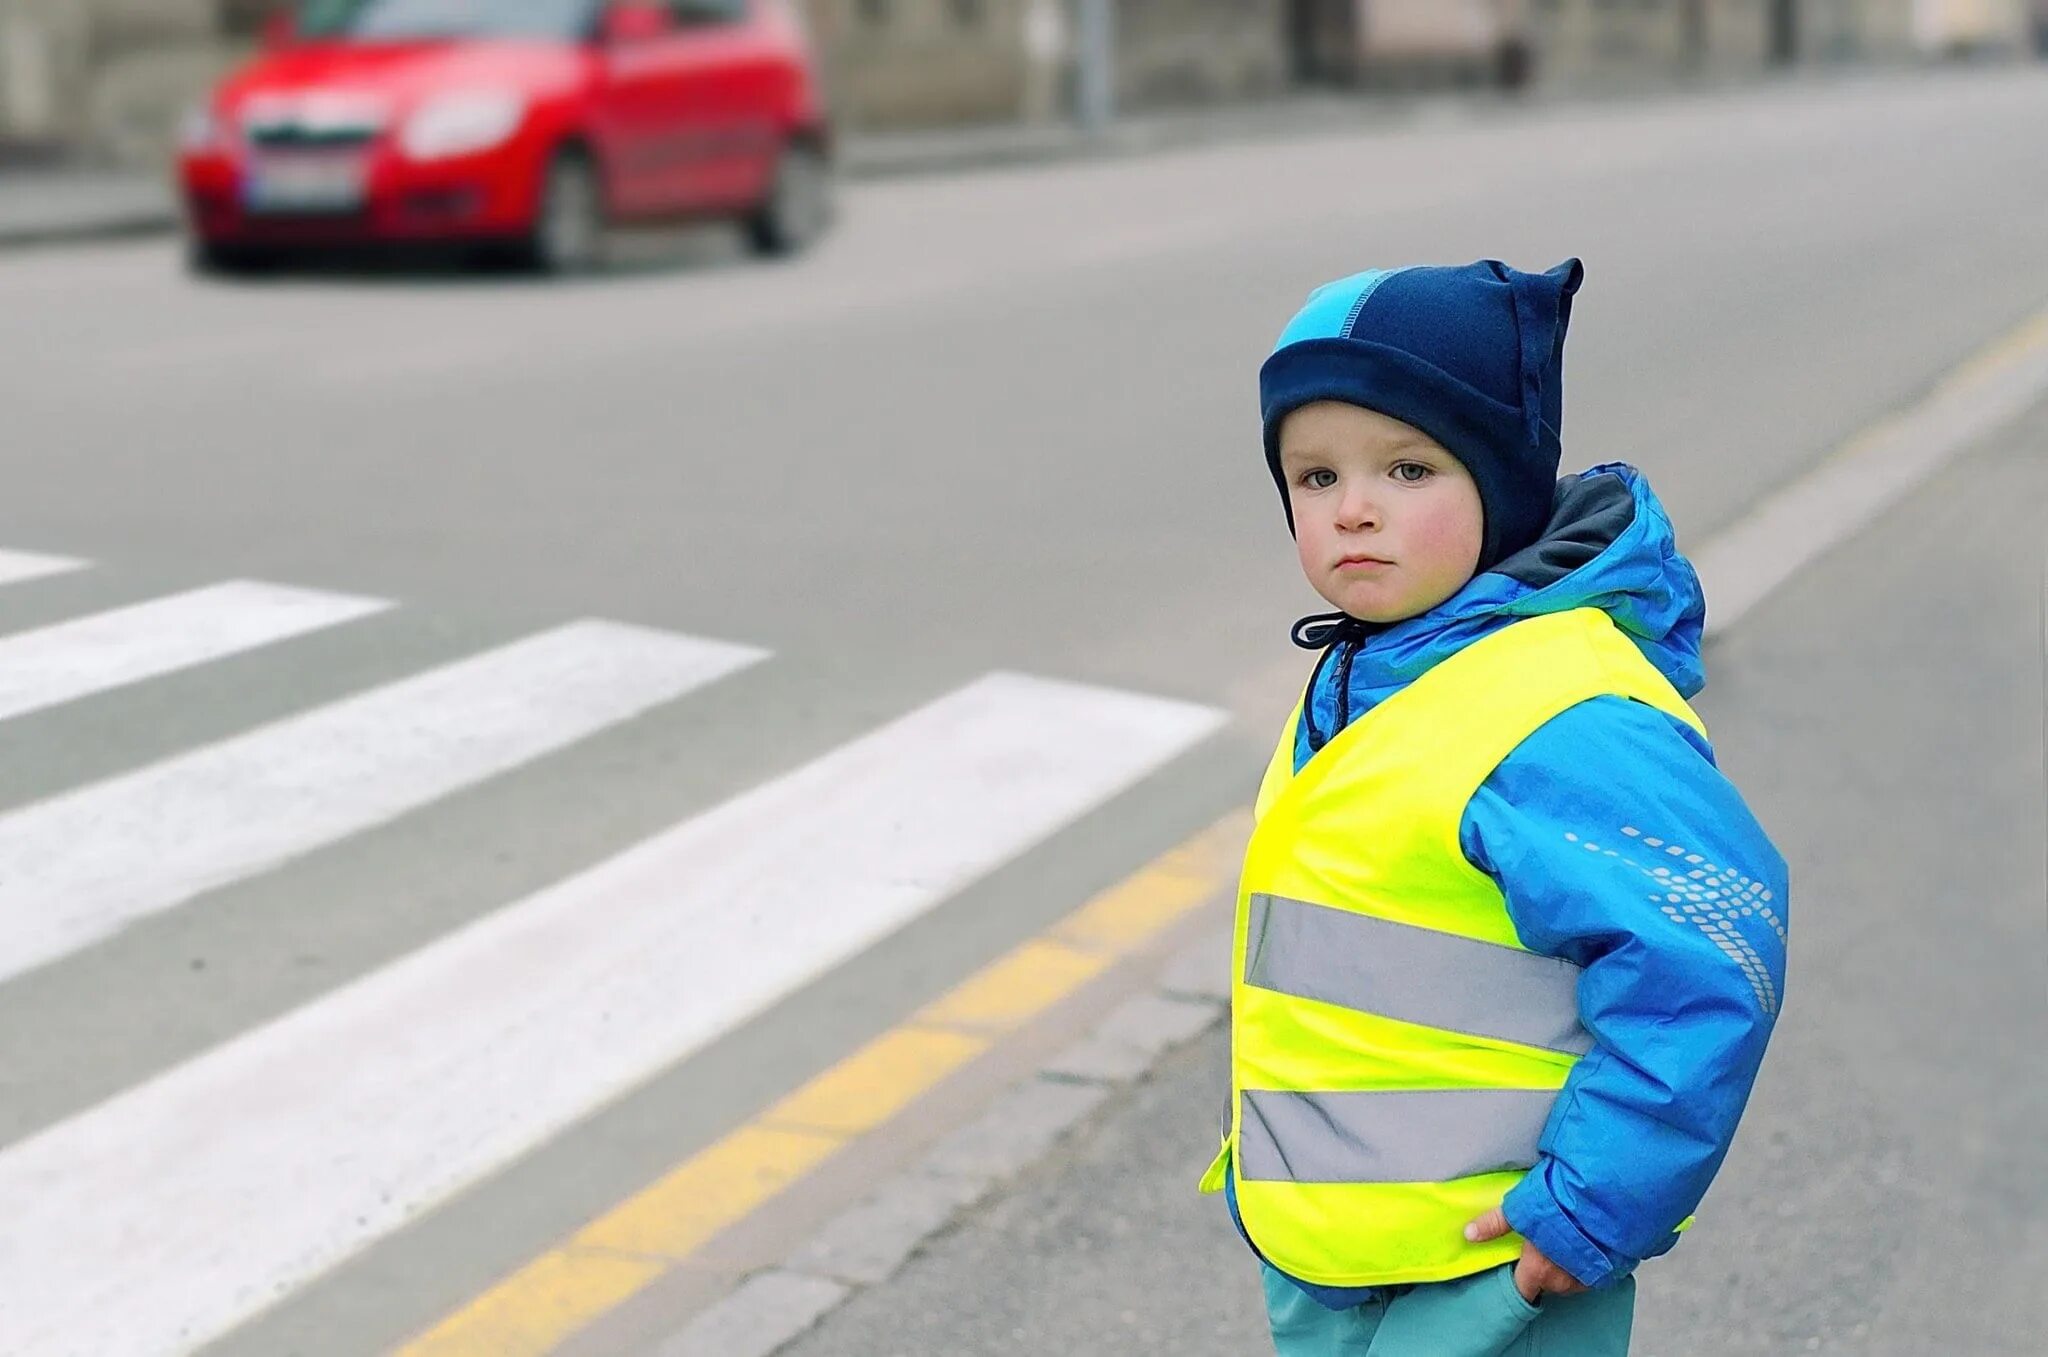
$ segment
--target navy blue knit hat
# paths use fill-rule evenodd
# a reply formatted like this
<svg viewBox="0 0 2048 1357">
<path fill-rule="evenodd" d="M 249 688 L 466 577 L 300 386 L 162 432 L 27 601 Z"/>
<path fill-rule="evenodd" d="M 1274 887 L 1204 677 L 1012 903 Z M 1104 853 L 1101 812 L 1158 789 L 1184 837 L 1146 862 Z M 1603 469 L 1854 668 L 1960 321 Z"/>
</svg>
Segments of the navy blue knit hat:
<svg viewBox="0 0 2048 1357">
<path fill-rule="evenodd" d="M 1562 353 L 1574 295 L 1583 280 L 1582 262 L 1573 257 L 1544 273 L 1525 273 L 1493 259 L 1462 266 L 1421 266 L 1363 272 L 1319 287 L 1289 323 L 1259 373 L 1266 456 L 1294 529 L 1279 461 L 1279 426 L 1287 413 L 1310 402 L 1335 399 L 1371 409 L 1421 429 L 1459 459 L 1476 481 L 1485 517 L 1479 570 L 1484 571 L 1537 540 L 1551 510 L 1560 454 Z"/>
</svg>

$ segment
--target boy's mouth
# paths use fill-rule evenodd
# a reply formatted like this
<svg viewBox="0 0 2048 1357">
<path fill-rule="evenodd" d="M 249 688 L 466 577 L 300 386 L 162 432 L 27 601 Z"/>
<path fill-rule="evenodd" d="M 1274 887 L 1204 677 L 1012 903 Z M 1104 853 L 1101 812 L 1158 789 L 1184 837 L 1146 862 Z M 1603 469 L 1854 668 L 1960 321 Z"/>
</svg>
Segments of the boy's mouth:
<svg viewBox="0 0 2048 1357">
<path fill-rule="evenodd" d="M 1363 554 L 1345 556 L 1337 562 L 1335 568 L 1340 570 L 1353 569 L 1379 569 L 1389 567 L 1395 563 L 1390 560 Z"/>
</svg>

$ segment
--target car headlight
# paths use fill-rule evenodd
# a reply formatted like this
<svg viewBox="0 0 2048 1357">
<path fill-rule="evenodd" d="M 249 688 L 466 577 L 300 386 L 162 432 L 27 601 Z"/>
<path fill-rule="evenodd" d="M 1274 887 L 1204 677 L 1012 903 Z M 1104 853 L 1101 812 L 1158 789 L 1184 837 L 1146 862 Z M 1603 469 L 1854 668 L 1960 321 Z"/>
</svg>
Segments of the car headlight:
<svg viewBox="0 0 2048 1357">
<path fill-rule="evenodd" d="M 201 104 L 189 108 L 180 121 L 178 139 L 181 149 L 190 152 L 200 152 L 212 149 L 221 142 L 223 130 L 221 122 L 207 105 Z"/>
<path fill-rule="evenodd" d="M 487 150 L 507 140 L 518 129 L 526 114 L 526 100 L 516 93 L 477 91 L 438 96 L 411 114 L 400 131 L 399 144 L 405 155 L 415 160 L 430 160 Z"/>
</svg>

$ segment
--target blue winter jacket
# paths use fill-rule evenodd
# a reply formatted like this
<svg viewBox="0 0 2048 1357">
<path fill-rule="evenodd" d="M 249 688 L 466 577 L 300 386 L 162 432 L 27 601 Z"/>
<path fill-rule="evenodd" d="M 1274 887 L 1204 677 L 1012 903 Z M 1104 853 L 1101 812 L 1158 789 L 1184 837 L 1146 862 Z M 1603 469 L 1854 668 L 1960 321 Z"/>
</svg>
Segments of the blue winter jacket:
<svg viewBox="0 0 2048 1357">
<path fill-rule="evenodd" d="M 1496 881 L 1523 946 L 1580 965 L 1579 1013 L 1596 1045 L 1572 1070 L 1539 1141 L 1540 1160 L 1503 1202 L 1510 1225 L 1585 1284 L 1599 1287 L 1672 1246 L 1675 1227 L 1697 1207 L 1729 1147 L 1783 998 L 1787 866 L 1692 728 L 1630 699 L 1602 696 L 1567 710 L 1534 733 L 1500 764 L 1467 806 L 1460 837 L 1468 861 Z M 1612 463 L 1560 481 L 1553 514 L 1540 542 L 1505 561 L 1426 614 L 1336 642 L 1317 666 L 1295 742 L 1296 770 L 1339 730 L 1466 645 L 1521 618 L 1590 606 L 1604 610 L 1685 697 L 1704 686 L 1699 647 L 1705 607 L 1694 570 L 1676 551 L 1668 518 L 1638 470 Z M 1333 1309 L 1359 1303 L 1375 1291 L 1296 1285 Z"/>
</svg>

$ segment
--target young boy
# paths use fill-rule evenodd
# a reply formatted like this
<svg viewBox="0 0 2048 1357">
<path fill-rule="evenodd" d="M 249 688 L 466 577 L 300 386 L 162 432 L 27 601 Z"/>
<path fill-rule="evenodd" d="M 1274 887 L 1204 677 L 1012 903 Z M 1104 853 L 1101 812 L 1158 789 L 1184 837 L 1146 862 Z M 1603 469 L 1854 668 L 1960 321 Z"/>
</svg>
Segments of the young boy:
<svg viewBox="0 0 2048 1357">
<path fill-rule="evenodd" d="M 1562 347 L 1583 267 L 1574 258 L 1541 275 L 1488 262 L 1367 272 L 1319 288 L 1287 327 L 1260 373 L 1265 449 L 1309 583 L 1338 611 L 1297 622 L 1296 643 L 1324 651 L 1265 777 L 1240 889 L 1233 974 L 1232 1103 L 1223 1148 L 1203 1187 L 1225 1190 L 1238 1228 L 1261 1260 L 1271 1331 L 1282 1357 L 1490 1357 L 1500 1353 L 1600 1357 L 1627 1352 L 1637 1262 L 1671 1248 L 1726 1154 L 1782 1000 L 1786 866 L 1725 777 L 1686 698 L 1701 689 L 1702 594 L 1662 509 L 1637 470 L 1617 463 L 1559 479 Z"/>
</svg>

